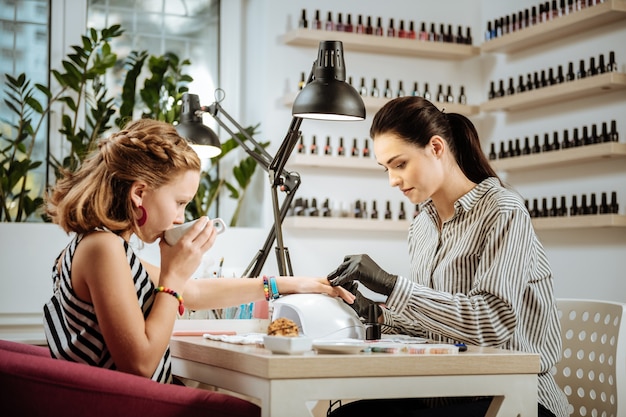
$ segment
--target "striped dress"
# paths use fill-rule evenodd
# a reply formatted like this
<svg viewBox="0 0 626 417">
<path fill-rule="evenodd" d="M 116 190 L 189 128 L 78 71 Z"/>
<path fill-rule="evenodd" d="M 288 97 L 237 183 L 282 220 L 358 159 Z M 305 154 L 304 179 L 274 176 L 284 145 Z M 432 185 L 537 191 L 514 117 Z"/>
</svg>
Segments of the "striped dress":
<svg viewBox="0 0 626 417">
<path fill-rule="evenodd" d="M 45 333 L 52 357 L 115 370 L 116 366 L 107 347 L 98 322 L 93 305 L 85 302 L 78 298 L 74 292 L 70 281 L 72 260 L 76 249 L 84 235 L 77 235 L 55 262 L 52 273 L 53 283 L 53 295 L 44 307 L 44 325 Z M 120 237 L 120 244 L 123 244 L 131 270 L 139 305 L 145 317 L 149 314 L 154 298 L 154 286 L 142 264 L 127 242 Z M 152 380 L 163 383 L 168 383 L 172 381 L 170 357 L 170 351 L 168 346 L 152 377 Z M 63 256 L 61 271 L 57 270 L 60 256 Z"/>
<path fill-rule="evenodd" d="M 410 277 L 399 277 L 383 311 L 386 332 L 416 335 L 447 343 L 463 342 L 476 345 L 498 347 L 541 354 L 541 369 L 538 382 L 538 402 L 559 417 L 567 416 L 567 400 L 549 372 L 552 366 L 560 359 L 562 344 L 560 337 L 560 327 L 553 291 L 553 278 L 546 254 L 534 231 L 529 214 L 521 198 L 513 192 L 501 186 L 497 178 L 487 178 L 455 202 L 454 215 L 440 226 L 435 207 L 430 200 L 420 204 L 409 230 Z"/>
</svg>

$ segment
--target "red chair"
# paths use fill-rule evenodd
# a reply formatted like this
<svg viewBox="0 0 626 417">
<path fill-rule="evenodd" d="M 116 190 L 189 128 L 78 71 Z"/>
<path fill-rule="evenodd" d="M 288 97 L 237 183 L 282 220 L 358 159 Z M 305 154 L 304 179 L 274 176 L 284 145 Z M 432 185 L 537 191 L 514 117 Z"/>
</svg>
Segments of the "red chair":
<svg viewBox="0 0 626 417">
<path fill-rule="evenodd" d="M 52 358 L 47 348 L 4 340 L 0 340 L 0 397 L 4 416 L 85 417 L 135 416 L 166 417 L 180 416 L 189 417 L 203 416 L 246 417 L 260 415 L 260 408 L 254 404 L 239 398 L 216 392 L 170 384 L 161 384 L 140 376 Z"/>
</svg>

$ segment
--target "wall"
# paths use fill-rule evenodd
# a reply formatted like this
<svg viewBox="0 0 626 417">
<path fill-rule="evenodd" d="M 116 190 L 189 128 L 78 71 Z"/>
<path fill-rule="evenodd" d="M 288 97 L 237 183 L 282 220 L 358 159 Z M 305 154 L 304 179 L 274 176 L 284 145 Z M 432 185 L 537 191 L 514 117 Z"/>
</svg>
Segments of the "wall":
<svg viewBox="0 0 626 417">
<path fill-rule="evenodd" d="M 386 28 L 389 18 L 410 20 L 471 26 L 475 45 L 481 45 L 486 21 L 535 4 L 531 1 L 408 1 L 374 2 L 344 1 L 340 3 L 328 1 L 272 1 L 271 11 L 267 1 L 251 0 L 246 3 L 246 18 L 240 27 L 245 33 L 244 67 L 255 69 L 244 73 L 242 118 L 250 122 L 262 120 L 263 134 L 277 147 L 292 116 L 280 100 L 286 91 L 294 91 L 302 71 L 307 72 L 316 56 L 315 48 L 287 46 L 281 43 L 280 36 L 297 25 L 302 8 L 307 9 L 308 19 L 319 8 L 324 19 L 328 11 L 345 14 L 381 16 Z M 622 73 L 626 56 L 626 26 L 623 21 L 510 56 L 485 54 L 462 62 L 439 62 L 427 59 L 377 56 L 345 50 L 347 72 L 354 80 L 378 78 L 379 87 L 383 79 L 391 78 L 393 88 L 398 79 L 428 81 L 432 89 L 439 83 L 465 86 L 469 104 L 479 104 L 486 101 L 489 81 L 568 63 L 614 50 Z M 554 271 L 557 296 L 606 299 L 626 301 L 626 285 L 622 277 L 626 264 L 626 229 L 614 229 L 539 231 L 539 237 L 545 246 Z M 623 143 L 626 130 L 624 90 L 610 94 L 516 113 L 481 114 L 472 118 L 480 131 L 485 149 L 494 141 L 543 133 L 617 119 Z M 310 273 L 324 273 L 335 267 L 344 254 L 367 252 L 390 272 L 407 273 L 405 238 L 402 234 L 383 236 L 365 232 L 359 233 L 285 230 L 285 235 L 296 269 Z M 577 194 L 617 190 L 621 215 L 626 205 L 626 172 L 623 159 L 505 176 L 503 177 L 527 198 L 538 198 Z M 373 196 L 396 196 L 396 192 L 388 187 L 384 173 L 360 178 L 340 172 L 303 171 L 299 195 L 351 200 Z M 366 138 L 372 114 L 365 121 L 345 123 L 304 121 L 301 128 L 306 138 L 316 133 L 318 139 L 327 135 Z M 271 224 L 271 213 L 267 200 L 262 215 L 266 224 Z"/>
</svg>

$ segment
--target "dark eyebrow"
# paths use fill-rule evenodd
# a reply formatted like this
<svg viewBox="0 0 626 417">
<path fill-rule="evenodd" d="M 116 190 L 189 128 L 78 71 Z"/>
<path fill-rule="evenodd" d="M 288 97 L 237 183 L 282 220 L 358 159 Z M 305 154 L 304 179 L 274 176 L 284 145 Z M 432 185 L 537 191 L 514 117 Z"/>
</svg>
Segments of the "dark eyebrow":
<svg viewBox="0 0 626 417">
<path fill-rule="evenodd" d="M 400 155 L 396 155 L 392 157 L 387 160 L 386 165 L 390 165 L 394 160 L 400 157 Z M 379 163 L 379 165 L 383 166 L 384 165 Z"/>
</svg>

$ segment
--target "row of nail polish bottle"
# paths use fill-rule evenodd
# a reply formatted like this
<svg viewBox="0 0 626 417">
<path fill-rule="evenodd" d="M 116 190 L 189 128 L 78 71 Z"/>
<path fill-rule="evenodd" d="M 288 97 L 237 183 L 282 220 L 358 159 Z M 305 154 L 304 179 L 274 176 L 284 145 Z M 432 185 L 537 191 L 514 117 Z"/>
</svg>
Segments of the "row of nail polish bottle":
<svg viewBox="0 0 626 417">
<path fill-rule="evenodd" d="M 299 154 L 320 155 L 327 156 L 347 156 L 369 158 L 371 157 L 371 153 L 369 143 L 369 138 L 365 138 L 362 143 L 362 147 L 359 146 L 359 142 L 357 138 L 353 139 L 351 148 L 344 146 L 344 137 L 339 137 L 336 143 L 332 140 L 330 136 L 326 137 L 325 143 L 322 147 L 317 142 L 316 135 L 311 136 L 310 142 L 307 144 L 302 134 L 300 134 L 298 143 L 296 146 L 296 152 Z"/>
<path fill-rule="evenodd" d="M 372 200 L 370 209 L 368 203 L 362 200 L 357 200 L 353 202 L 347 202 L 335 201 L 331 203 L 330 199 L 326 198 L 320 206 L 316 197 L 310 199 L 298 197 L 293 202 L 289 215 L 300 217 L 334 217 L 353 218 L 377 220 L 405 220 L 409 218 L 405 208 L 404 202 L 399 203 L 398 211 L 394 213 L 391 206 L 391 201 L 386 201 L 382 212 L 378 212 L 378 201 Z"/>
<path fill-rule="evenodd" d="M 617 193 L 613 191 L 609 202 L 606 191 L 601 193 L 601 200 L 599 206 L 597 203 L 596 193 L 590 193 L 588 202 L 587 194 L 582 194 L 579 204 L 577 195 L 572 195 L 570 199 L 571 203 L 568 209 L 565 195 L 560 197 L 560 204 L 557 204 L 557 197 L 551 197 L 551 206 L 548 208 L 547 198 L 541 198 L 541 207 L 537 198 L 533 198 L 532 207 L 526 199 L 525 204 L 532 218 L 574 216 L 604 214 L 618 214 L 619 210 L 619 205 L 617 202 Z"/>
<path fill-rule="evenodd" d="M 492 21 L 488 21 L 485 36 L 486 41 L 542 23 L 554 20 L 559 18 L 587 8 L 603 2 L 603 0 L 560 0 L 557 4 L 557 0 L 543 2 L 515 13 L 497 18 Z"/>
<path fill-rule="evenodd" d="M 524 144 L 522 145 L 519 138 L 508 140 L 508 144 L 504 141 L 500 141 L 498 153 L 496 150 L 496 144 L 492 142 L 488 156 L 489 160 L 504 159 L 519 156 L 570 148 L 610 142 L 619 142 L 619 135 L 617 128 L 616 120 L 612 120 L 610 124 L 610 131 L 607 122 L 602 122 L 600 131 L 597 127 L 597 124 L 592 124 L 590 130 L 587 125 L 582 127 L 581 131 L 577 128 L 572 129 L 572 140 L 567 129 L 563 131 L 562 139 L 559 138 L 559 133 L 554 131 L 551 139 L 549 133 L 544 133 L 543 143 L 540 145 L 539 135 L 534 135 L 534 141 L 531 147 L 529 137 L 524 137 Z"/>
<path fill-rule="evenodd" d="M 490 81 L 490 88 L 488 92 L 488 100 L 492 99 L 516 94 L 579 79 L 590 77 L 608 72 L 612 72 L 617 71 L 618 67 L 615 58 L 615 52 L 610 50 L 609 54 L 608 63 L 605 64 L 604 54 L 600 54 L 596 64 L 595 57 L 590 57 L 588 66 L 585 66 L 585 60 L 580 60 L 579 63 L 578 71 L 574 72 L 574 63 L 569 61 L 567 73 L 560 64 L 555 72 L 553 68 L 536 71 L 532 74 L 528 73 L 525 81 L 523 74 L 518 76 L 517 86 L 515 86 L 514 77 L 509 77 L 506 89 L 503 78 L 499 80 L 498 88 L 496 88 L 495 81 Z"/>
<path fill-rule="evenodd" d="M 310 26 L 307 17 L 307 10 L 303 8 L 301 14 L 298 24 L 299 28 L 310 28 L 316 30 L 321 30 L 356 33 L 368 35 L 393 37 L 409 39 L 417 39 L 425 41 L 434 41 L 472 45 L 472 40 L 471 29 L 468 27 L 457 26 L 456 34 L 453 33 L 453 25 L 449 24 L 448 25 L 440 24 L 438 33 L 434 22 L 430 24 L 430 31 L 426 31 L 426 22 L 422 22 L 418 31 L 414 20 L 409 20 L 405 26 L 405 20 L 399 18 L 397 27 L 396 27 L 394 18 L 390 18 L 387 26 L 384 29 L 381 17 L 377 17 L 374 25 L 372 16 L 368 16 L 364 19 L 362 14 L 357 15 L 357 19 L 354 23 L 352 19 L 352 14 L 346 12 L 346 20 L 343 19 L 343 13 L 338 12 L 335 20 L 331 11 L 327 11 L 326 20 L 322 21 L 319 9 L 315 11 L 314 17 L 311 19 Z"/>
<path fill-rule="evenodd" d="M 464 86 L 461 86 L 457 97 L 454 96 L 452 86 L 448 84 L 444 91 L 443 84 L 438 84 L 438 88 L 436 92 L 431 93 L 428 82 L 424 83 L 424 90 L 420 92 L 418 82 L 414 81 L 410 89 L 405 89 L 402 81 L 398 81 L 398 88 L 394 91 L 391 87 L 390 80 L 387 79 L 382 90 L 378 86 L 376 77 L 372 79 L 371 87 L 368 88 L 364 77 L 361 77 L 357 90 L 361 96 L 382 97 L 390 99 L 395 97 L 412 96 L 419 96 L 431 101 L 444 102 L 457 102 L 460 104 L 467 104 L 467 99 Z"/>
</svg>

